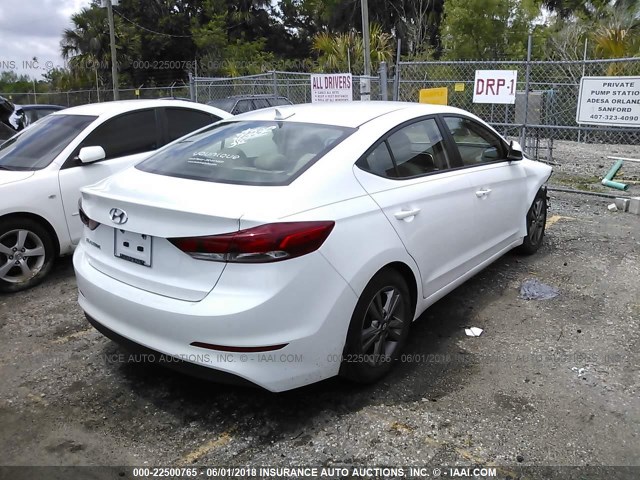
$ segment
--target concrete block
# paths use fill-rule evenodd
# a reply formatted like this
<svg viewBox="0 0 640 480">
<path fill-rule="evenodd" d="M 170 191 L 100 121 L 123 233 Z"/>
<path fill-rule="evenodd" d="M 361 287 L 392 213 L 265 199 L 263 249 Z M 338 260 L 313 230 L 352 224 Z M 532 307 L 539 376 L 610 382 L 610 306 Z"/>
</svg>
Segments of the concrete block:
<svg viewBox="0 0 640 480">
<path fill-rule="evenodd" d="M 615 200 L 615 204 L 619 211 L 626 212 L 628 211 L 629 207 L 630 200 L 627 198 L 616 198 Z"/>
<path fill-rule="evenodd" d="M 629 213 L 632 213 L 636 215 L 640 215 L 640 197 L 632 197 L 629 201 L 629 207 L 628 209 Z"/>
</svg>

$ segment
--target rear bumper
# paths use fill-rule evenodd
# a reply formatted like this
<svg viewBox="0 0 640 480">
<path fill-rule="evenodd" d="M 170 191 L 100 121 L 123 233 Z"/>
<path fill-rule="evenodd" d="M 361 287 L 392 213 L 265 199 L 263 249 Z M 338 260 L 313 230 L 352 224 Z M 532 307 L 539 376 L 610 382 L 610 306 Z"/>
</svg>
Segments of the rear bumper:
<svg viewBox="0 0 640 480">
<path fill-rule="evenodd" d="M 198 303 L 168 298 L 127 285 L 104 274 L 92 267 L 87 259 L 84 246 L 80 244 L 73 257 L 79 291 L 79 303 L 96 328 L 117 341 L 136 348 L 140 347 L 208 369 L 217 370 L 272 391 L 283 391 L 319 381 L 337 374 L 349 322 L 357 301 L 355 293 L 319 252 L 288 261 L 285 269 L 275 264 L 265 264 L 247 274 L 246 265 L 229 264 L 213 291 Z M 287 345 L 277 350 L 261 352 L 227 352 L 192 346 L 192 341 L 234 347 Z"/>
<path fill-rule="evenodd" d="M 207 380 L 233 385 L 254 386 L 254 384 L 244 379 L 231 374 L 185 361 L 174 357 L 169 357 L 157 351 L 134 342 L 120 335 L 104 326 L 85 313 L 85 315 L 88 321 L 94 328 L 108 338 L 124 347 L 128 350 L 136 354 L 141 354 L 145 360 L 159 365 L 166 366 L 172 369 L 189 375 Z"/>
</svg>

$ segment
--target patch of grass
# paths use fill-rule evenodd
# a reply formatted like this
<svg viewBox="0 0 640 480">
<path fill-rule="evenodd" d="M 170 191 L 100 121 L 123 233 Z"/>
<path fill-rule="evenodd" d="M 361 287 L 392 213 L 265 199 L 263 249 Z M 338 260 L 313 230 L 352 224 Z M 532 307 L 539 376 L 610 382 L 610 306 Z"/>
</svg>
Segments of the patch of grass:
<svg viewBox="0 0 640 480">
<path fill-rule="evenodd" d="M 568 188 L 598 192 L 602 192 L 603 188 L 600 177 L 592 176 L 572 175 L 564 173 L 555 173 L 551 178 L 551 182 L 556 185 Z"/>
</svg>

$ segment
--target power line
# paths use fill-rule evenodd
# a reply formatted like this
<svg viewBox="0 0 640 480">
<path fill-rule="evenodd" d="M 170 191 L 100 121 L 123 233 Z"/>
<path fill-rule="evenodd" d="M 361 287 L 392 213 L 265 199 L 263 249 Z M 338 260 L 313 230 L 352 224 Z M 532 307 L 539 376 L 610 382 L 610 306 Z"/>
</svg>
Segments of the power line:
<svg viewBox="0 0 640 480">
<path fill-rule="evenodd" d="M 159 32 L 150 29 L 140 25 L 133 21 L 128 18 L 121 13 L 114 9 L 114 12 L 123 19 L 135 26 L 141 29 L 154 34 L 168 37 L 177 38 L 193 38 L 195 35 L 176 35 Z"/>
<path fill-rule="evenodd" d="M 203 36 L 207 36 L 207 33 L 203 33 L 199 35 L 174 35 L 156 31 L 143 26 L 131 20 L 115 9 L 112 11 L 129 23 L 141 29 L 156 35 L 164 36 L 174 38 L 191 38 Z M 228 26 L 225 28 L 228 30 L 239 26 L 245 22 L 241 22 L 234 25 Z"/>
</svg>

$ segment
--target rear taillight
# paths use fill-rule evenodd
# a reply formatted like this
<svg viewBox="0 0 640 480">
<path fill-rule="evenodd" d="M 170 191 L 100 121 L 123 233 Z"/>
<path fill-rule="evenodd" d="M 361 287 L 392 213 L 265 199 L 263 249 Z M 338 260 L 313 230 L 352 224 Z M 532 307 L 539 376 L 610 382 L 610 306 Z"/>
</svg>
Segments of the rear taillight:
<svg viewBox="0 0 640 480">
<path fill-rule="evenodd" d="M 95 230 L 100 224 L 100 223 L 89 218 L 86 214 L 82 208 L 81 200 L 79 200 L 78 205 L 79 216 L 83 224 L 88 227 L 91 231 Z"/>
<path fill-rule="evenodd" d="M 273 262 L 298 257 L 317 250 L 324 242 L 336 223 L 332 221 L 319 221 L 317 222 L 299 222 L 273 223 L 231 233 L 212 236 L 168 239 L 171 243 L 184 252 L 197 259 L 213 261 L 243 263 L 260 263 Z"/>
</svg>

